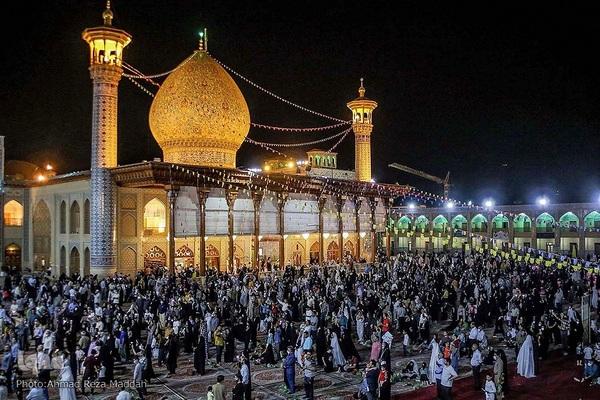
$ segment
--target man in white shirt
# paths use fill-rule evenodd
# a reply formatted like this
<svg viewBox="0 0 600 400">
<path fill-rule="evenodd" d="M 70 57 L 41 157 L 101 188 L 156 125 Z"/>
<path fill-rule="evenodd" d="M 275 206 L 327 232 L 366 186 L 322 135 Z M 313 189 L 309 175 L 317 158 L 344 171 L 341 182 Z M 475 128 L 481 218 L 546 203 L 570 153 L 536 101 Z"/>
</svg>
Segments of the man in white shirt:
<svg viewBox="0 0 600 400">
<path fill-rule="evenodd" d="M 441 380 L 441 400 L 451 400 L 451 391 L 454 379 L 458 378 L 458 375 L 454 368 L 451 365 L 451 360 L 448 358 L 444 358 L 444 366 L 442 371 Z"/>
<path fill-rule="evenodd" d="M 483 362 L 482 356 L 477 343 L 472 344 L 472 354 L 470 362 L 474 379 L 474 386 L 475 390 L 481 390 L 482 387 L 481 382 L 480 372 L 481 366 Z"/>
<path fill-rule="evenodd" d="M 470 326 L 471 328 L 468 337 L 467 341 L 468 355 L 470 358 L 472 355 L 472 351 L 473 347 L 472 347 L 474 343 L 477 343 L 477 338 L 478 330 L 474 322 L 471 322 Z"/>
</svg>

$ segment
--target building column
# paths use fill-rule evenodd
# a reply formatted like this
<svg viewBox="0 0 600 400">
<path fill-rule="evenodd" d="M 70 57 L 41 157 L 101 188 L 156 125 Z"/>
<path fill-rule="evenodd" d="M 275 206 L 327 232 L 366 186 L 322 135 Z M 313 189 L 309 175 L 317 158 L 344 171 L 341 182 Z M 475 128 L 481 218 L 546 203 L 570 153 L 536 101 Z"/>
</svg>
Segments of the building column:
<svg viewBox="0 0 600 400">
<path fill-rule="evenodd" d="M 284 211 L 285 205 L 288 199 L 288 193 L 283 193 L 278 195 L 278 207 L 279 229 L 279 264 L 280 270 L 283 270 L 285 266 L 285 224 Z"/>
<path fill-rule="evenodd" d="M 206 274 L 206 209 L 206 201 L 209 194 L 209 190 L 202 188 L 197 188 L 197 196 L 199 204 L 199 234 L 200 238 L 199 245 L 199 250 L 200 276 L 205 276 Z"/>
<path fill-rule="evenodd" d="M 386 256 L 389 260 L 391 256 L 391 241 L 390 220 L 391 216 L 390 214 L 392 202 L 389 198 L 385 198 L 384 201 L 385 213 L 386 223 L 385 227 L 386 231 L 385 230 L 386 238 Z"/>
<path fill-rule="evenodd" d="M 226 190 L 226 200 L 228 207 L 228 257 L 227 273 L 234 273 L 233 267 L 234 263 L 234 238 L 233 240 L 234 232 L 234 204 L 238 194 L 237 190 Z"/>
<path fill-rule="evenodd" d="M 508 230 L 509 243 L 511 244 L 511 249 L 512 249 L 515 242 L 515 238 L 514 229 L 515 229 L 514 224 L 514 216 L 510 215 L 509 219 Z"/>
<path fill-rule="evenodd" d="M 467 227 L 467 242 L 469 249 L 469 251 L 472 251 L 473 244 L 472 235 L 473 237 L 472 230 L 472 220 L 473 216 L 471 211 L 467 212 L 467 222 L 468 220 Z"/>
<path fill-rule="evenodd" d="M 319 265 L 323 265 L 325 259 L 324 254 L 324 237 L 323 239 L 324 230 L 323 213 L 327 200 L 328 199 L 324 196 L 318 198 L 318 208 L 319 214 L 318 218 L 319 230 Z"/>
<path fill-rule="evenodd" d="M 537 217 L 534 216 L 532 220 L 531 233 L 531 239 L 530 247 L 534 249 L 538 250 L 537 243 Z"/>
<path fill-rule="evenodd" d="M 346 200 L 341 196 L 337 196 L 336 201 L 336 206 L 338 217 L 338 245 L 340 250 L 339 257 L 339 261 L 341 264 L 344 254 L 344 249 L 343 226 L 343 206 Z"/>
<path fill-rule="evenodd" d="M 362 243 L 360 235 L 361 234 L 360 225 L 360 217 L 359 219 L 361 204 L 362 206 L 362 200 L 356 196 L 354 200 L 355 208 L 355 218 L 356 244 L 357 242 L 356 249 L 356 258 L 357 262 L 360 262 L 361 256 L 361 243 Z"/>
<path fill-rule="evenodd" d="M 174 274 L 175 270 L 175 208 L 176 202 L 179 192 L 179 186 L 168 185 L 164 187 L 167 192 L 167 196 L 169 203 L 169 241 L 168 270 L 170 274 Z"/>
<path fill-rule="evenodd" d="M 554 225 L 555 232 L 554 253 L 559 253 L 561 248 L 561 239 L 562 235 L 560 222 L 555 220 L 555 227 Z"/>
<path fill-rule="evenodd" d="M 255 271 L 258 267 L 259 247 L 260 223 L 260 208 L 261 202 L 265 194 L 261 192 L 253 192 L 252 197 L 254 209 L 254 232 L 253 236 L 254 252 L 252 259 L 252 267 Z"/>
<path fill-rule="evenodd" d="M 412 252 L 416 254 L 417 253 L 416 249 L 417 245 L 416 217 L 413 215 L 410 216 L 411 221 L 410 238 L 411 245 L 410 247 Z"/>
<path fill-rule="evenodd" d="M 371 245 L 372 249 L 371 262 L 375 262 L 377 259 L 377 250 L 376 227 L 376 210 L 378 203 L 374 198 L 369 199 L 371 215 Z"/>
</svg>

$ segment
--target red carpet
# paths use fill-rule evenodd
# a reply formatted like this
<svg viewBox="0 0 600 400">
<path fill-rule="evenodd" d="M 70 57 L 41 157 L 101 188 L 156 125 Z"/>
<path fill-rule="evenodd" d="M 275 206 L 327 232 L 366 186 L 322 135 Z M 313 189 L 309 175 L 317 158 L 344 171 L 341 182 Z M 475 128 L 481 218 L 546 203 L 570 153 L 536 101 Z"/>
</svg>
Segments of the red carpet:
<svg viewBox="0 0 600 400">
<path fill-rule="evenodd" d="M 581 376 L 584 368 L 576 365 L 576 356 L 565 357 L 552 355 L 550 359 L 543 362 L 539 365 L 538 376 L 528 379 L 516 375 L 516 364 L 509 364 L 509 388 L 510 392 L 504 399 L 509 400 L 548 400 L 552 399 L 577 400 L 600 400 L 600 385 L 591 386 L 587 383 L 578 383 L 572 378 Z M 481 400 L 485 397 L 482 391 L 473 390 L 474 379 L 470 376 L 455 381 L 452 390 L 452 400 Z M 394 399 L 429 400 L 436 398 L 436 386 L 432 386 L 394 396 Z M 485 381 L 485 371 L 482 371 L 482 382 Z"/>
</svg>

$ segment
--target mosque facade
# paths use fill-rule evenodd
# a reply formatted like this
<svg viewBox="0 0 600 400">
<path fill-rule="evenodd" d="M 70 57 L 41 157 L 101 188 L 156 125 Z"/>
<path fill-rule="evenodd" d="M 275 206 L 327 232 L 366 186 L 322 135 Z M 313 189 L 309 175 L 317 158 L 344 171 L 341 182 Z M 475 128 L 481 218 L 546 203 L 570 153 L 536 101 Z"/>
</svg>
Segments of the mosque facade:
<svg viewBox="0 0 600 400">
<path fill-rule="evenodd" d="M 479 248 L 515 254 L 531 247 L 578 257 L 600 254 L 600 215 L 591 204 L 556 205 L 554 210 L 540 210 L 523 206 L 493 212 L 469 206 L 451 209 L 394 207 L 394 202 L 411 194 L 412 187 L 371 182 L 371 153 L 372 115 L 378 103 L 366 97 L 362 79 L 357 98 L 346 103 L 353 116 L 348 122 L 355 134 L 355 172 L 337 170 L 336 154 L 315 149 L 308 152 L 309 166 L 288 165 L 257 173 L 236 168 L 236 155 L 251 126 L 247 103 L 232 77 L 211 57 L 202 39 L 199 48 L 167 77 L 153 100 L 149 114 L 149 128 L 163 152 L 163 159 L 127 165 L 117 164 L 117 103 L 124 51 L 132 36 L 112 25 L 112 12 L 107 5 L 101 26 L 85 29 L 81 38 L 90 45 L 89 68 L 93 89 L 91 170 L 57 175 L 50 169 L 19 161 L 5 161 L 4 139 L 0 136 L 2 227 L 0 246 L 4 253 L 2 267 L 14 269 L 103 276 L 119 273 L 134 275 L 137 271 L 163 267 L 170 269 L 194 267 L 201 277 L 208 268 L 230 272 L 243 265 L 258 268 L 287 264 L 298 265 L 348 259 L 374 262 L 379 254 L 390 255 L 398 251 L 431 251 Z"/>
</svg>

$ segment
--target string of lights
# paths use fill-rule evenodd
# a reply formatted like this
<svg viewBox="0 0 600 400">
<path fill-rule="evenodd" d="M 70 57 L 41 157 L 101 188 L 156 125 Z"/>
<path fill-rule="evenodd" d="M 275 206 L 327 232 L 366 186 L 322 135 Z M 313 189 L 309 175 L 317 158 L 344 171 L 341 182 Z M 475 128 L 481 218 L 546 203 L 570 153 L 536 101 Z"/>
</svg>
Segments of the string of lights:
<svg viewBox="0 0 600 400">
<path fill-rule="evenodd" d="M 290 132 L 313 132 L 326 130 L 331 129 L 350 124 L 353 122 L 351 121 L 346 121 L 333 125 L 321 127 L 305 128 L 299 128 L 281 127 L 271 126 L 255 123 L 250 123 L 253 127 L 273 130 L 277 131 Z"/>
<path fill-rule="evenodd" d="M 308 128 L 296 128 L 268 126 L 263 124 L 251 123 L 254 127 L 281 131 L 298 132 L 303 132 L 320 131 L 345 125 L 351 123 L 351 121 L 346 121 L 328 116 L 311 110 L 284 99 L 278 96 L 256 84 L 219 61 L 215 59 L 221 66 L 240 78 L 247 82 L 254 87 L 285 103 L 305 111 L 331 120 L 338 121 L 338 124 L 324 127 Z M 411 188 L 409 192 L 400 196 L 411 198 L 417 201 L 434 204 L 437 202 L 441 205 L 449 202 L 460 207 L 468 207 L 472 209 L 489 211 L 509 216 L 515 218 L 519 215 L 490 209 L 482 206 L 473 205 L 469 202 L 464 202 L 457 200 L 449 199 L 441 196 Z M 288 148 L 312 145 L 330 140 L 336 137 L 342 136 L 342 138 L 331 148 L 326 152 L 331 152 L 342 142 L 352 129 L 351 127 L 344 131 L 327 138 L 321 139 L 314 141 L 295 144 L 279 144 L 256 141 L 245 137 L 245 141 L 251 144 L 257 145 L 267 150 L 285 157 L 290 157 L 287 155 L 271 147 L 283 147 Z M 170 71 L 164 73 L 152 75 L 145 75 L 130 65 L 125 63 L 124 67 L 136 75 L 124 74 L 122 75 L 127 78 L 147 94 L 154 97 L 154 94 L 137 82 L 136 79 L 143 79 L 156 86 L 161 87 L 153 79 L 168 75 L 187 63 L 193 55 L 193 53 L 176 68 Z M 331 185 L 324 184 L 324 193 L 343 195 L 347 194 L 335 188 Z M 592 232 L 600 232 L 600 229 L 578 226 L 577 229 Z M 393 193 L 386 193 L 382 188 L 381 195 L 390 197 Z M 340 183 L 333 180 L 330 182 L 334 185 Z M 286 190 L 293 190 L 290 186 Z"/>
<path fill-rule="evenodd" d="M 472 233 L 469 235 L 483 241 L 483 246 L 475 245 L 475 250 L 481 253 L 487 250 L 494 256 L 499 254 L 503 259 L 511 258 L 525 261 L 533 265 L 544 265 L 548 267 L 555 266 L 560 269 L 570 265 L 577 272 L 581 267 L 598 272 L 597 264 L 585 260 L 549 252 L 538 251 L 538 258 L 532 257 L 533 248 L 523 246 L 522 248 L 512 242 L 513 248 L 509 251 L 500 250 L 497 246 L 490 247 L 490 243 L 496 243 L 496 239 Z M 211 173 L 221 176 L 217 178 L 188 170 L 178 165 L 171 165 L 171 169 L 184 171 L 189 174 L 195 174 L 197 182 L 214 183 L 230 190 L 234 189 L 251 197 L 252 190 L 261 190 L 265 195 L 270 196 L 270 202 L 277 198 L 278 203 L 283 201 L 279 193 L 252 183 L 252 179 L 266 181 L 268 185 L 277 186 L 288 192 L 303 193 L 298 188 L 299 181 L 290 175 L 288 184 L 274 181 L 266 176 L 249 172 L 250 180 L 247 184 L 243 185 L 232 183 L 233 177 L 229 172 L 212 169 Z M 380 222 L 369 220 L 372 229 L 387 229 L 395 233 L 402 232 L 408 238 L 418 234 L 423 237 L 437 233 L 441 236 L 442 232 L 434 232 L 433 228 L 419 228 L 414 226 L 409 229 L 394 228 L 392 220 Z M 349 219 L 356 223 L 356 217 L 355 208 L 348 206 L 343 206 L 341 211 L 325 206 L 323 211 L 338 218 L 343 218 L 343 214 L 352 215 Z M 318 208 L 306 201 L 298 199 L 295 202 L 295 208 L 299 208 L 303 211 L 318 212 Z M 323 187 L 323 193 L 331 195 L 338 195 L 341 190 L 325 181 Z M 468 236 L 466 231 L 461 229 L 447 228 L 446 232 L 453 231 L 455 235 Z M 359 210 L 358 216 L 371 219 L 371 213 Z M 395 192 L 387 191 L 386 196 L 402 196 L 401 190 Z M 450 234 L 444 239 L 450 241 Z M 290 184 L 295 181 L 295 185 Z"/>
<path fill-rule="evenodd" d="M 266 145 L 274 147 L 286 147 L 284 148 L 298 147 L 314 145 L 316 144 L 325 142 L 348 133 L 348 132 L 352 130 L 352 126 L 350 128 L 338 133 L 328 137 L 312 141 L 292 144 L 288 143 L 270 143 L 255 141 L 254 142 L 259 145 Z"/>
<path fill-rule="evenodd" d="M 305 107 L 298 105 L 279 96 L 258 85 L 242 75 L 238 73 L 229 67 L 213 57 L 216 62 L 224 68 L 232 73 L 252 86 L 277 99 L 282 102 L 291 106 L 312 114 L 328 119 L 335 121 L 346 123 L 347 121 L 337 118 L 332 117 L 309 109 Z"/>
</svg>

